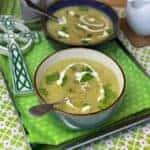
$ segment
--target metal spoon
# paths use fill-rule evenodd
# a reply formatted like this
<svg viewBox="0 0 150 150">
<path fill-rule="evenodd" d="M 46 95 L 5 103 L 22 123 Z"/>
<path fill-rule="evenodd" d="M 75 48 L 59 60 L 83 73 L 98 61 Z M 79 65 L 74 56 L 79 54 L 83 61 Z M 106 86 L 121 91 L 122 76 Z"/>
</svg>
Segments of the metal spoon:
<svg viewBox="0 0 150 150">
<path fill-rule="evenodd" d="M 69 97 L 65 97 L 65 98 L 59 101 L 52 104 L 42 104 L 35 106 L 34 106 L 31 108 L 29 110 L 30 113 L 35 116 L 41 116 L 50 111 L 55 111 L 55 107 L 53 106 L 58 105 L 64 103 L 71 100 L 70 99 Z"/>
<path fill-rule="evenodd" d="M 53 15 L 48 13 L 48 12 L 43 9 L 39 7 L 30 0 L 25 0 L 26 4 L 27 2 L 28 7 L 32 8 L 33 10 L 34 11 L 44 16 L 45 16 L 53 21 L 58 22 L 60 24 L 65 24 L 66 20 L 62 17 L 59 17 L 59 18 Z"/>
</svg>

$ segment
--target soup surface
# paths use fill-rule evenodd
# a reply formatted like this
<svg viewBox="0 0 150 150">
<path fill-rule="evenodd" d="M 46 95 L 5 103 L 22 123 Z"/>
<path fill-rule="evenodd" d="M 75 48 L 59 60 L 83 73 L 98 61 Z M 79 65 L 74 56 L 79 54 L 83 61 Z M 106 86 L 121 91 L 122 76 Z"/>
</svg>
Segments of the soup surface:
<svg viewBox="0 0 150 150">
<path fill-rule="evenodd" d="M 60 18 L 62 18 L 63 21 L 59 23 L 49 20 L 47 23 L 47 30 L 50 35 L 55 39 L 56 39 L 65 43 L 76 45 L 89 45 L 96 44 L 104 40 L 109 36 L 113 34 L 113 26 L 111 21 L 110 18 L 101 11 L 91 7 L 85 6 L 75 6 L 71 7 L 67 7 L 59 10 L 54 13 L 54 15 Z"/>
<path fill-rule="evenodd" d="M 63 60 L 54 64 L 49 67 L 42 77 L 39 85 L 40 85 L 38 89 L 43 98 L 45 99 L 47 103 L 53 103 L 61 100 L 66 97 L 68 97 L 64 103 L 63 104 L 55 105 L 55 107 L 66 112 L 77 114 L 83 114 L 96 112 L 100 110 L 104 109 L 109 106 L 114 102 L 116 98 L 119 94 L 119 87 L 118 82 L 115 76 L 112 71 L 108 68 L 97 62 L 92 61 L 84 59 L 77 58 L 73 58 L 71 59 Z"/>
</svg>

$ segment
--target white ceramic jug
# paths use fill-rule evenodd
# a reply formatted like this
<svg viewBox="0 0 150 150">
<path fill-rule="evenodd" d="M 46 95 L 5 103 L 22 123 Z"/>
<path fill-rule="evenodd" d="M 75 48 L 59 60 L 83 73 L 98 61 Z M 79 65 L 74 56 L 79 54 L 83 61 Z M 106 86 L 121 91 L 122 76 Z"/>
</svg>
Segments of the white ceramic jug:
<svg viewBox="0 0 150 150">
<path fill-rule="evenodd" d="M 144 36 L 146 36 L 150 35 L 150 0 L 128 0 L 127 3 L 127 19 L 128 23 L 133 30 L 138 34 Z"/>
</svg>

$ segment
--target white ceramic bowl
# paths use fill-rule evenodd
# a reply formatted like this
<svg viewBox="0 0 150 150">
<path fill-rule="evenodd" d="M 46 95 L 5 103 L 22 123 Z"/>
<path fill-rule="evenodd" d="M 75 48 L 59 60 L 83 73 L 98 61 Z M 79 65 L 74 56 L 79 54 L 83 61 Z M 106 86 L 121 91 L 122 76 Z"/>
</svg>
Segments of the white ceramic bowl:
<svg viewBox="0 0 150 150">
<path fill-rule="evenodd" d="M 115 75 L 118 81 L 119 87 L 119 94 L 118 98 L 116 98 L 115 102 L 107 108 L 103 110 L 99 111 L 95 113 L 83 114 L 73 114 L 60 110 L 56 110 L 55 112 L 64 123 L 68 126 L 73 129 L 80 129 L 91 128 L 97 125 L 99 125 L 103 123 L 109 117 L 113 115 L 113 114 L 117 109 L 125 90 L 125 77 L 123 72 L 119 65 L 113 60 L 109 57 L 100 52 L 94 50 L 83 48 L 73 48 L 71 49 L 63 50 L 55 53 L 51 55 L 44 59 L 38 67 L 35 74 L 35 88 L 38 95 L 42 100 L 46 102 L 47 101 L 43 99 L 38 90 L 38 88 L 40 85 L 41 78 L 42 78 L 45 72 L 49 67 L 51 65 L 57 62 L 65 59 L 69 59 L 73 57 L 78 58 L 82 58 L 91 60 L 96 61 L 104 65 L 110 69 Z"/>
</svg>

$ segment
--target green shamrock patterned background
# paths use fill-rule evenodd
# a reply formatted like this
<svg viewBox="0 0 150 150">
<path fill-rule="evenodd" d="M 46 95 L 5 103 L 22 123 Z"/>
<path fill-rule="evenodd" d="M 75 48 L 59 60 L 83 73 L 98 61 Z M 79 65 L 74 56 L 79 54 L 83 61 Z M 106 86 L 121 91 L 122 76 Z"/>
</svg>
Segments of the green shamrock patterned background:
<svg viewBox="0 0 150 150">
<path fill-rule="evenodd" d="M 1 73 L 0 74 L 0 150 L 30 150 L 30 147 L 27 141 L 28 141 L 26 136 L 22 125 L 19 117 L 16 111 L 12 101 L 9 96 L 9 94 L 5 85 L 3 77 Z"/>
<path fill-rule="evenodd" d="M 3 79 L 2 75 L 0 73 L 0 111 L 0 150 L 30 150 L 30 147 L 28 143 L 28 139 L 24 132 L 21 122 L 10 98 Z M 97 141 L 86 146 L 80 148 L 80 149 L 85 150 L 128 150 L 149 150 L 150 148 L 150 122 L 138 126 L 130 129 L 108 137 L 106 139 L 98 140 Z M 134 56 L 135 56 L 136 60 L 141 64 L 148 74 L 150 74 L 150 47 L 140 48 L 142 49 L 137 49 L 131 45 L 122 32 L 120 31 L 119 37 L 120 39 L 128 49 L 130 53 Z M 0 0 L 0 2 L 2 1 L 1 6 L 6 6 L 4 7 L 0 7 L 0 12 L 10 14 L 15 14 L 20 15 L 20 12 L 19 1 L 17 0 Z"/>
<path fill-rule="evenodd" d="M 86 146 L 81 147 L 80 149 L 83 150 L 149 150 L 150 148 L 150 123 L 148 122 L 144 124 L 137 127 L 132 128 L 114 135 L 112 135 L 104 139 L 98 140 L 97 141 L 90 144 Z"/>
</svg>

